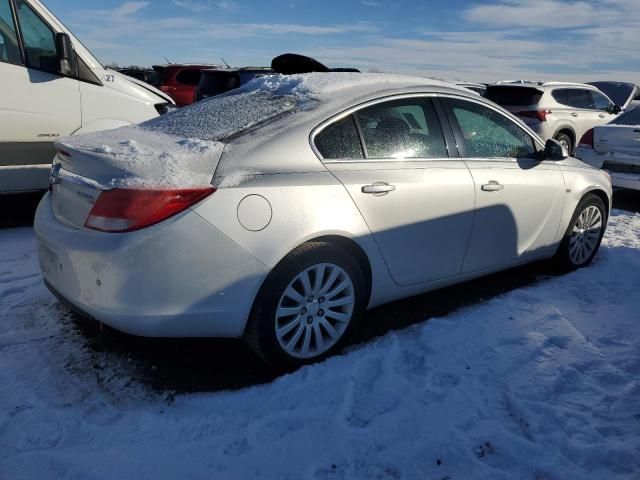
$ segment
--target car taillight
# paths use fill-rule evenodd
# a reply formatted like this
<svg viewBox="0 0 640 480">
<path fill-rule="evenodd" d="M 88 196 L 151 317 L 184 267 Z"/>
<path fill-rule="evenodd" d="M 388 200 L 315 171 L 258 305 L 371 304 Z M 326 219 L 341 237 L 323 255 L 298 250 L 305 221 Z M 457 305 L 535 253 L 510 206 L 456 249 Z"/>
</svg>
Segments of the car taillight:
<svg viewBox="0 0 640 480">
<path fill-rule="evenodd" d="M 102 192 L 98 197 L 85 223 L 86 228 L 107 232 L 126 232 L 140 229 L 160 222 L 182 211 L 216 191 L 213 187 L 202 188 L 165 190 L 161 189 L 115 189 Z"/>
<path fill-rule="evenodd" d="M 594 144 L 594 129 L 590 129 L 583 135 L 579 142 L 578 146 L 580 147 L 593 148 Z"/>
<path fill-rule="evenodd" d="M 547 115 L 553 113 L 549 110 L 538 110 L 536 111 L 522 111 L 516 112 L 516 115 L 520 117 L 530 118 L 534 118 L 542 122 L 546 121 L 546 117 Z"/>
</svg>

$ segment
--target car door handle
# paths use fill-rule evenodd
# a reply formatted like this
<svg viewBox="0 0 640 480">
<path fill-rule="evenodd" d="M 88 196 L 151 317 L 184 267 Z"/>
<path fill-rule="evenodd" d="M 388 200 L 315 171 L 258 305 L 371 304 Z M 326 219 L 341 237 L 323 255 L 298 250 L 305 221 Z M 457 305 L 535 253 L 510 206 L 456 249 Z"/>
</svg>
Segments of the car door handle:
<svg viewBox="0 0 640 480">
<path fill-rule="evenodd" d="M 605 118 L 606 115 L 604 114 L 599 114 L 600 119 L 601 118 Z"/>
<path fill-rule="evenodd" d="M 578 114 L 574 112 L 575 113 L 571 113 L 571 116 L 576 117 L 578 116 Z"/>
<path fill-rule="evenodd" d="M 489 192 L 494 192 L 502 190 L 505 187 L 498 182 L 493 180 L 492 180 L 485 184 L 481 185 L 481 190 Z"/>
<path fill-rule="evenodd" d="M 370 185 L 366 185 L 361 188 L 362 193 L 378 195 L 384 195 L 390 192 L 395 190 L 395 185 L 391 185 L 385 182 L 375 182 Z"/>
</svg>

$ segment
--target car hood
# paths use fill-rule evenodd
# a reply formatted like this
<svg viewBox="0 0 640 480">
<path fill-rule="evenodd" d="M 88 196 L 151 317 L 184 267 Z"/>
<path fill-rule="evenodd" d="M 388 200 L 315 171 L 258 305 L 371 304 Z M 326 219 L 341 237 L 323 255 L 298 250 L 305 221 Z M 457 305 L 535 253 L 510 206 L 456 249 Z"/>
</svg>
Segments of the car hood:
<svg viewBox="0 0 640 480">
<path fill-rule="evenodd" d="M 610 99 L 624 110 L 626 109 L 632 101 L 640 92 L 640 88 L 638 85 L 631 83 L 604 81 L 595 81 L 588 84 L 594 86 L 604 93 Z"/>
<path fill-rule="evenodd" d="M 98 76 L 105 86 L 117 89 L 134 96 L 144 101 L 150 101 L 154 103 L 166 102 L 175 105 L 175 103 L 170 97 L 151 85 L 137 79 L 133 78 L 111 69 L 94 69 L 94 73 Z M 108 76 L 114 76 L 110 81 Z"/>
</svg>

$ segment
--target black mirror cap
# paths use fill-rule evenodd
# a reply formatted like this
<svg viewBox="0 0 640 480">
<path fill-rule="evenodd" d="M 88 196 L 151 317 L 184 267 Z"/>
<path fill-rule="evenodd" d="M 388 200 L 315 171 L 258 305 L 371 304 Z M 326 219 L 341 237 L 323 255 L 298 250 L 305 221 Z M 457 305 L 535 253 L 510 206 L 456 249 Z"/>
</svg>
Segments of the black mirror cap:
<svg viewBox="0 0 640 480">
<path fill-rule="evenodd" d="M 622 111 L 622 107 L 621 106 L 616 104 L 617 105 L 613 105 L 612 109 L 612 113 L 617 114 L 621 112 Z"/>
<path fill-rule="evenodd" d="M 77 77 L 78 73 L 78 63 L 76 54 L 70 36 L 66 33 L 58 32 L 55 39 L 59 63 L 59 73 L 64 76 L 71 77 Z"/>
<path fill-rule="evenodd" d="M 566 148 L 555 139 L 548 139 L 545 144 L 545 159 L 550 160 L 557 160 L 557 161 L 566 159 L 569 155 Z"/>
</svg>

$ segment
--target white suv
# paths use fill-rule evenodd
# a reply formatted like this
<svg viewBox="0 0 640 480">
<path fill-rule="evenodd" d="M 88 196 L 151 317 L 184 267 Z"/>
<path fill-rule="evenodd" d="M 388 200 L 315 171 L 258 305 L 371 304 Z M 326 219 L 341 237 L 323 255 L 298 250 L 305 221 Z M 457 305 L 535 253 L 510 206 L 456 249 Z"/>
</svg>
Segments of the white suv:
<svg viewBox="0 0 640 480">
<path fill-rule="evenodd" d="M 570 154 L 578 140 L 591 128 L 608 123 L 620 113 L 621 108 L 613 103 L 609 98 L 594 86 L 586 84 L 563 82 L 547 82 L 511 81 L 498 83 L 487 87 L 485 97 L 502 106 L 516 115 L 545 140 L 552 138 L 557 140 L 566 147 Z"/>
</svg>

